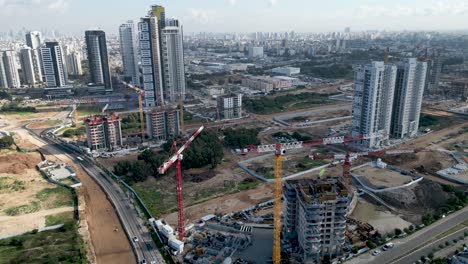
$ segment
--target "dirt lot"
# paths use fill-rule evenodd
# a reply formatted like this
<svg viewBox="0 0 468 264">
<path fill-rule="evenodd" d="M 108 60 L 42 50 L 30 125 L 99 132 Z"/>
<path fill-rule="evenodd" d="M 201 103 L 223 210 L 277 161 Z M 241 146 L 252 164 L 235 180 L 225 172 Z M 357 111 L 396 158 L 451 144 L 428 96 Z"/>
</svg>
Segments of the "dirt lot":
<svg viewBox="0 0 468 264">
<path fill-rule="evenodd" d="M 384 234 L 391 232 L 393 232 L 395 228 L 403 229 L 413 224 L 403 219 L 399 216 L 394 214 L 389 211 L 384 207 L 376 205 L 365 200 L 366 199 L 359 198 L 358 204 L 353 212 L 350 217 L 359 221 L 370 224 L 381 233 Z"/>
<path fill-rule="evenodd" d="M 442 190 L 442 186 L 436 182 L 425 179 L 415 185 L 401 189 L 379 193 L 378 196 L 395 208 L 400 209 L 400 213 L 402 214 L 404 219 L 413 223 L 421 224 L 421 217 L 425 214 L 433 214 L 440 208 L 445 205 L 450 196 L 450 195 Z"/>
<path fill-rule="evenodd" d="M 305 122 L 309 122 L 322 120 L 339 117 L 343 117 L 351 115 L 351 111 L 347 110 L 336 110 L 334 111 L 324 111 L 319 113 L 315 113 L 314 115 L 301 116 L 290 119 L 284 120 L 286 122 L 292 125 L 299 124 Z"/>
<path fill-rule="evenodd" d="M 273 184 L 263 184 L 254 189 L 245 191 L 213 199 L 193 206 L 185 207 L 185 216 L 190 222 L 197 220 L 206 215 L 211 214 L 225 214 L 242 210 L 255 204 L 267 201 L 273 198 Z M 168 215 L 164 215 L 163 217 L 170 225 L 175 226 L 177 225 L 177 211 Z"/>
<path fill-rule="evenodd" d="M 375 189 L 382 189 L 392 187 L 400 186 L 410 182 L 412 178 L 408 176 L 402 175 L 399 173 L 388 169 L 384 169 L 376 168 L 369 166 L 365 166 L 353 171 L 352 173 L 358 175 L 358 178 L 365 184 Z"/>
<path fill-rule="evenodd" d="M 135 258 L 128 240 L 124 232 L 112 206 L 102 190 L 98 186 L 98 185 L 78 168 L 75 167 L 77 174 L 83 185 L 79 192 L 79 199 L 85 202 L 80 203 L 85 205 L 84 212 L 81 216 L 85 221 L 80 222 L 80 234 L 83 238 L 88 246 L 89 259 L 97 263 L 135 263 Z M 35 148 L 39 148 L 47 154 L 51 154 L 46 157 L 51 160 L 59 160 L 64 163 L 71 164 L 71 160 L 66 156 L 58 152 L 54 149 L 33 137 L 28 132 L 20 127 L 38 118 L 48 118 L 52 117 L 57 118 L 65 117 L 68 112 L 62 112 L 58 113 L 39 113 L 26 116 L 15 116 L 17 115 L 0 116 L 1 121 L 8 123 L 2 129 L 8 130 L 15 133 L 20 136 L 24 143 Z"/>
<path fill-rule="evenodd" d="M 45 216 L 72 210 L 74 209 L 68 205 L 71 200 L 71 194 L 59 197 L 54 194 L 50 195 L 44 192 L 47 190 L 56 190 L 57 186 L 49 183 L 45 180 L 35 168 L 35 165 L 40 162 L 40 155 L 37 153 L 18 153 L 12 152 L 9 154 L 3 154 L 0 159 L 0 235 L 20 233 L 45 226 Z M 60 199 L 68 199 L 57 204 L 55 198 Z M 43 200 L 37 196 L 43 194 L 47 199 Z"/>
</svg>

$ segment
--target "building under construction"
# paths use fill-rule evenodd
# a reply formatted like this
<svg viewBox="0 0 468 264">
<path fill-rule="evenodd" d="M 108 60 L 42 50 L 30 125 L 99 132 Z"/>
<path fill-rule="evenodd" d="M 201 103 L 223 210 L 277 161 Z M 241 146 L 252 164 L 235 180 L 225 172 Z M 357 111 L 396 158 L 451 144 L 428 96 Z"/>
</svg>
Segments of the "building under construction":
<svg viewBox="0 0 468 264">
<path fill-rule="evenodd" d="M 286 205 L 284 213 L 283 237 L 287 239 L 297 239 L 299 250 L 302 256 L 303 263 L 319 263 L 326 258 L 331 259 L 342 254 L 342 250 L 345 243 L 345 238 L 346 220 L 345 216 L 348 210 L 350 199 L 345 185 L 337 178 L 329 178 L 321 180 L 312 180 L 308 179 L 287 181 L 284 187 L 284 193 Z"/>
<path fill-rule="evenodd" d="M 108 116 L 96 116 L 88 118 L 85 120 L 87 139 L 87 143 L 90 150 L 95 151 L 109 150 L 111 151 L 120 148 L 122 144 L 121 120 L 119 116 L 115 115 L 110 115 Z"/>
<path fill-rule="evenodd" d="M 157 141 L 164 141 L 169 139 L 169 138 L 178 136 L 180 133 L 180 114 L 179 110 L 164 110 L 152 109 L 154 110 L 149 110 L 146 114 L 147 132 L 149 139 L 153 139 Z"/>
</svg>

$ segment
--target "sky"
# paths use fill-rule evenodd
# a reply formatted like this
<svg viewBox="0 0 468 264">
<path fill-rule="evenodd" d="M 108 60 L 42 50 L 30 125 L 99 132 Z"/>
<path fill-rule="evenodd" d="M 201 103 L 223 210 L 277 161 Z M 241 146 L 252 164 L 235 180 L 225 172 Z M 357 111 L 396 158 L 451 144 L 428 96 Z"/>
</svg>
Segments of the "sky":
<svg viewBox="0 0 468 264">
<path fill-rule="evenodd" d="M 62 32 L 76 33 L 91 28 L 100 28 L 111 33 L 116 33 L 120 24 L 130 19 L 136 20 L 145 15 L 152 4 L 158 4 L 166 7 L 166 16 L 181 19 L 185 32 L 277 32 L 281 31 L 316 32 L 342 31 L 346 27 L 351 27 L 351 31 L 376 30 L 468 30 L 468 0 L 302 0 L 141 0 L 0 0 L 0 31 L 17 30 L 23 28 L 33 30 L 56 29 Z"/>
</svg>

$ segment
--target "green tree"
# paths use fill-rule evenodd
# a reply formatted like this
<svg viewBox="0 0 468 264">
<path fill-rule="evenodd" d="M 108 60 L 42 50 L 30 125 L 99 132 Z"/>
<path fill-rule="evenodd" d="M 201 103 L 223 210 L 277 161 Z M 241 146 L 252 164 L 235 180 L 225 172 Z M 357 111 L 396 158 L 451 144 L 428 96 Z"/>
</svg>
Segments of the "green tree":
<svg viewBox="0 0 468 264">
<path fill-rule="evenodd" d="M 8 136 L 6 135 L 1 138 L 0 139 L 0 148 L 3 148 L 1 149 L 12 147 L 10 146 L 14 144 L 14 140 L 12 136 Z"/>
<path fill-rule="evenodd" d="M 224 130 L 224 137 L 225 135 L 224 141 L 227 146 L 234 148 L 243 148 L 248 145 L 259 145 L 260 143 L 259 139 L 257 138 L 258 136 L 259 131 L 256 129 L 249 129 L 245 128 L 235 129 L 229 129 L 231 128 Z"/>
</svg>

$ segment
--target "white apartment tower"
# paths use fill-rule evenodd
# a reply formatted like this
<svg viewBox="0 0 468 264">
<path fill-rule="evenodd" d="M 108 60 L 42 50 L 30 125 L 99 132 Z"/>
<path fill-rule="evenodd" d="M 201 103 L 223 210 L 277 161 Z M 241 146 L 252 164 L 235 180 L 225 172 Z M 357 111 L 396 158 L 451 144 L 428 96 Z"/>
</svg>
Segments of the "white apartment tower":
<svg viewBox="0 0 468 264">
<path fill-rule="evenodd" d="M 75 51 L 70 51 L 67 55 L 67 65 L 68 73 L 71 75 L 83 75 L 82 67 L 81 63 L 82 61 L 81 57 L 81 53 L 79 51 L 73 50 Z"/>
<path fill-rule="evenodd" d="M 427 62 L 419 61 L 413 57 L 399 64 L 396 76 L 395 93 L 395 97 L 393 105 L 393 114 L 390 134 L 391 133 L 392 137 L 397 138 L 413 137 L 417 134 L 419 126 L 419 121 L 423 94 L 425 86 L 427 71 Z"/>
<path fill-rule="evenodd" d="M 142 87 L 145 92 L 145 107 L 153 107 L 157 105 L 164 105 L 163 84 L 163 79 L 160 48 L 160 36 L 158 24 L 158 17 L 150 16 L 141 19 L 138 25 L 139 29 L 139 44 L 141 60 L 141 67 L 143 80 Z"/>
<path fill-rule="evenodd" d="M 2 57 L 2 53 L 0 51 L 0 88 L 6 88 L 8 87 L 6 77 L 5 67 L 4 66 Z"/>
<path fill-rule="evenodd" d="M 46 42 L 44 47 L 41 48 L 41 55 L 43 66 L 43 70 L 47 87 L 62 87 L 68 84 L 68 74 L 65 62 L 65 60 L 62 48 L 58 42 Z"/>
<path fill-rule="evenodd" d="M 34 85 L 40 81 L 36 79 L 36 78 L 34 66 L 34 52 L 31 48 L 26 46 L 20 50 L 20 59 L 23 76 L 23 78 L 26 84 L 30 85 Z"/>
<path fill-rule="evenodd" d="M 137 39 L 134 22 L 130 20 L 123 24 L 119 27 L 120 45 L 121 52 L 123 65 L 123 76 L 124 80 L 133 84 L 139 86 L 138 66 L 137 57 Z"/>
<path fill-rule="evenodd" d="M 16 64 L 16 60 L 14 51 L 8 50 L 0 53 L 0 60 L 2 60 L 3 66 L 4 77 L 0 76 L 0 78 L 4 78 L 3 82 L 5 87 L 8 88 L 20 88 L 21 84 L 20 82 L 20 78 L 18 72 L 18 68 Z"/>
<path fill-rule="evenodd" d="M 33 63 L 34 73 L 35 77 L 34 78 L 36 82 L 42 82 L 43 80 L 43 71 L 41 57 L 41 46 L 43 45 L 43 41 L 41 32 L 37 31 L 32 31 L 26 34 L 26 45 L 32 49 Z"/>
<path fill-rule="evenodd" d="M 166 27 L 162 29 L 162 52 L 164 75 L 164 90 L 166 98 L 169 102 L 174 102 L 178 101 L 180 95 L 182 101 L 185 97 L 185 73 L 184 64 L 183 41 L 183 32 L 178 20 L 168 19 L 166 22 Z"/>
<path fill-rule="evenodd" d="M 384 62 L 373 62 L 370 64 L 356 68 L 355 73 L 355 92 L 353 106 L 352 135 L 365 134 L 384 133 L 383 137 L 367 139 L 360 142 L 363 147 L 370 148 L 377 148 L 382 146 L 388 140 L 391 127 L 392 110 L 394 97 L 395 83 L 397 71 L 397 67 L 393 65 L 385 65 Z"/>
</svg>

